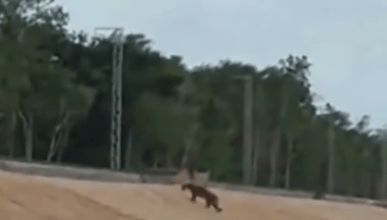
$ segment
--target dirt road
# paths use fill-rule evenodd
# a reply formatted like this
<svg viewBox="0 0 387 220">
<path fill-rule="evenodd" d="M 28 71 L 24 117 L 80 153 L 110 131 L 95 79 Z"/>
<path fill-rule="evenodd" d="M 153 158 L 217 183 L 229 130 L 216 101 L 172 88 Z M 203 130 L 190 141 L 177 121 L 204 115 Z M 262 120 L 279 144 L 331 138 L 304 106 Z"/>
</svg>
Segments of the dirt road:
<svg viewBox="0 0 387 220">
<path fill-rule="evenodd" d="M 168 186 L 152 184 L 138 184 L 106 183 L 34 176 L 29 176 L 0 172 L 0 220 L 7 220 L 15 219 L 20 220 L 111 220 L 210 220 L 318 220 L 363 220 L 367 219 L 378 220 L 387 220 L 387 210 L 382 208 L 360 205 L 328 202 L 304 199 L 257 195 L 213 189 L 220 197 L 220 205 L 224 210 L 219 214 L 212 209 L 206 209 L 203 201 L 199 199 L 195 205 L 189 201 L 189 193 L 180 191 L 179 186 Z"/>
</svg>

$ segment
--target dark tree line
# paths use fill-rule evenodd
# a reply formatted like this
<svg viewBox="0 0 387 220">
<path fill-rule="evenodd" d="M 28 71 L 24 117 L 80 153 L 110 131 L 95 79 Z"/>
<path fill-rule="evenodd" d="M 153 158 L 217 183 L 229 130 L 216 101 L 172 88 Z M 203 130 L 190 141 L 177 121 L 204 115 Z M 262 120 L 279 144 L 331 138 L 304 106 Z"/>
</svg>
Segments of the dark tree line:
<svg viewBox="0 0 387 220">
<path fill-rule="evenodd" d="M 122 155 L 123 169 L 141 169 L 145 167 L 160 167 L 177 168 L 190 164 L 201 170 L 210 170 L 212 179 L 218 181 L 241 182 L 243 173 L 250 173 L 247 184 L 305 190 L 323 189 L 331 193 L 377 198 L 386 198 L 387 182 L 387 159 L 386 134 L 385 129 L 373 130 L 368 128 L 370 117 L 365 115 L 358 123 L 350 123 L 348 114 L 337 109 L 328 103 L 322 113 L 318 113 L 313 101 L 315 94 L 311 92 L 308 77 L 312 68 L 306 56 L 289 56 L 266 68 L 258 69 L 251 65 L 229 61 L 222 61 L 216 66 L 206 65 L 198 66 L 191 71 L 186 68 L 180 56 L 165 57 L 150 47 L 150 40 L 142 34 L 127 34 L 124 44 L 123 83 Z M 73 163 L 101 167 L 109 167 L 110 140 L 112 39 L 89 38 L 84 32 L 69 32 L 66 28 L 69 16 L 61 7 L 53 5 L 51 0 L 5 0 L 0 3 L 0 154 L 15 158 L 24 157 L 28 160 L 45 160 L 51 162 Z M 245 118 L 245 85 L 237 77 L 249 77 L 252 88 L 252 137 L 251 162 L 249 167 L 243 167 L 243 137 Z"/>
</svg>

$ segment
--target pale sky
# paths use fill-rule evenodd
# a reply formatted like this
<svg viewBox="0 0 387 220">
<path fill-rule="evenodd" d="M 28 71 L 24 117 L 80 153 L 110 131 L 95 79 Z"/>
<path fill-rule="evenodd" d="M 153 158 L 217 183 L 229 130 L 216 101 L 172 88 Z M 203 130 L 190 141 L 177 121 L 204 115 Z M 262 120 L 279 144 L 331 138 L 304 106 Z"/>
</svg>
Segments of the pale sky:
<svg viewBox="0 0 387 220">
<path fill-rule="evenodd" d="M 234 61 L 240 61 L 256 65 L 258 69 L 277 63 L 280 58 L 286 58 L 288 54 L 307 55 L 313 64 L 311 78 L 312 90 L 324 97 L 325 101 L 343 111 L 350 113 L 352 122 L 365 114 L 371 115 L 371 127 L 380 127 L 387 123 L 387 55 L 387 0 L 328 0 L 322 1 L 298 0 L 103 0 L 56 0 L 71 14 L 70 29 L 83 30 L 91 34 L 96 26 L 109 26 L 124 27 L 127 33 L 143 33 L 153 41 L 153 47 L 167 55 L 175 54 L 183 56 L 185 63 L 190 67 L 204 63 L 217 64 L 219 60 L 228 58 Z"/>
</svg>

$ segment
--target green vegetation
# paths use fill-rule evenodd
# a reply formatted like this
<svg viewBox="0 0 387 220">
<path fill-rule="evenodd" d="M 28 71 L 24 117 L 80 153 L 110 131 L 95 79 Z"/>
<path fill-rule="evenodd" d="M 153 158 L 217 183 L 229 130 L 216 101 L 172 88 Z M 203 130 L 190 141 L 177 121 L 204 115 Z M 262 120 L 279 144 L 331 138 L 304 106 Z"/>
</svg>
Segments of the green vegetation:
<svg viewBox="0 0 387 220">
<path fill-rule="evenodd" d="M 352 125 L 347 114 L 328 104 L 322 113 L 317 114 L 308 78 L 310 66 L 305 56 L 300 57 L 290 55 L 276 64 L 259 70 L 251 65 L 229 61 L 222 61 L 216 66 L 201 65 L 189 71 L 179 56 L 164 57 L 149 46 L 150 40 L 141 34 L 130 34 L 125 37 L 123 73 L 122 163 L 127 165 L 121 169 L 140 169 L 144 167 L 164 167 L 177 168 L 189 163 L 201 170 L 211 170 L 212 180 L 241 183 L 243 173 L 251 173 L 248 184 L 254 185 L 306 190 L 324 189 L 331 193 L 376 198 L 386 198 L 387 182 L 387 150 L 385 129 L 374 131 L 367 128 L 370 118 L 365 116 L 356 124 Z M 83 33 L 70 33 L 65 29 L 69 16 L 50 0 L 0 0 L 0 154 L 16 158 L 24 157 L 28 160 L 42 160 L 72 163 L 101 167 L 109 167 L 110 147 L 110 84 L 113 43 L 108 39 L 90 39 Z M 251 154 L 252 166 L 243 168 L 244 84 L 235 77 L 250 76 L 253 84 L 253 148 Z M 126 153 L 127 145 L 132 147 Z"/>
</svg>

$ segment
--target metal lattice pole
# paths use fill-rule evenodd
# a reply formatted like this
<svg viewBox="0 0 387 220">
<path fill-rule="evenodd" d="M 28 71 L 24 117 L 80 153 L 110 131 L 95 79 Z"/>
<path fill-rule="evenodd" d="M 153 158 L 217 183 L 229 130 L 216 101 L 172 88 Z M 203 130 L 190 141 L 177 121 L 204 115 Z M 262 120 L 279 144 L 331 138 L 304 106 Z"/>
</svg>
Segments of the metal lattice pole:
<svg viewBox="0 0 387 220">
<path fill-rule="evenodd" d="M 115 61 L 117 81 L 116 80 L 117 86 L 116 94 L 117 99 L 116 104 L 117 107 L 116 124 L 117 122 L 116 129 L 117 127 L 116 134 L 117 139 L 116 144 L 116 169 L 120 171 L 121 165 L 121 129 L 122 107 L 122 76 L 123 54 L 123 40 L 122 42 L 123 34 L 123 30 L 122 30 L 117 33 L 117 41 L 119 41 L 115 44 L 116 50 L 116 57 Z"/>
<path fill-rule="evenodd" d="M 112 59 L 112 104 L 111 127 L 111 138 L 110 161 L 110 166 L 112 170 L 120 170 L 121 166 L 121 129 L 122 107 L 122 75 L 123 53 L 123 36 L 124 28 L 114 28 L 106 27 L 104 28 L 96 28 L 95 31 L 102 30 L 113 30 L 112 39 L 114 41 Z"/>
</svg>

